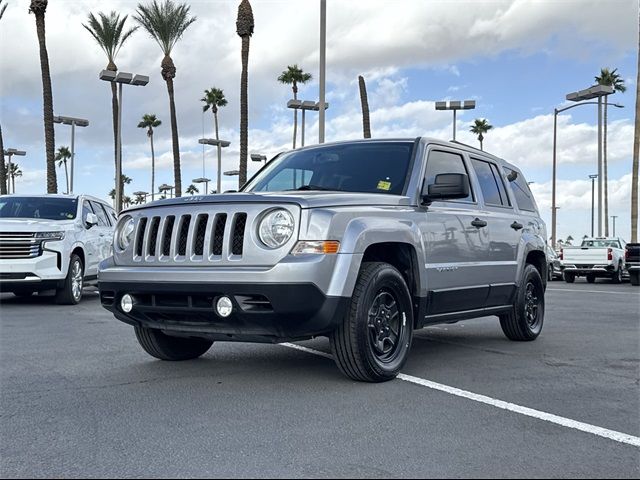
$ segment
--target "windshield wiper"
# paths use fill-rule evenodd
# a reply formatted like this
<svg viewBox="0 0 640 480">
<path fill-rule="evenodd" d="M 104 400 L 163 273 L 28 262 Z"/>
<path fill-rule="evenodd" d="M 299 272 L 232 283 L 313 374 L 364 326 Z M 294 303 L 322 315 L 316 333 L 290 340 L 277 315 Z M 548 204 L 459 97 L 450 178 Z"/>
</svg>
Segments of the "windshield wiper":
<svg viewBox="0 0 640 480">
<path fill-rule="evenodd" d="M 285 191 L 342 191 L 342 190 L 335 188 L 331 188 L 314 185 L 308 184 L 310 185 L 304 185 L 295 189 L 289 189 Z"/>
</svg>

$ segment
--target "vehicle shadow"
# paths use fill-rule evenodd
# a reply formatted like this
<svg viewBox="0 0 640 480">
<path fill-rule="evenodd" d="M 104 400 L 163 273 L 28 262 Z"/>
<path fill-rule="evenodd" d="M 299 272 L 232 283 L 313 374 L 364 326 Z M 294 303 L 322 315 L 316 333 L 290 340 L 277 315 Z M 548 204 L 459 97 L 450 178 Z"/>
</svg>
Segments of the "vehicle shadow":
<svg viewBox="0 0 640 480">
<path fill-rule="evenodd" d="M 49 292 L 35 293 L 30 296 L 17 296 L 12 293 L 2 292 L 4 293 L 0 293 L 0 306 L 18 305 L 22 305 L 39 306 L 37 305 L 50 306 L 55 305 L 54 296 L 53 292 Z M 99 299 L 98 291 L 94 289 L 85 289 L 83 292 L 83 297 L 80 303 L 81 304 L 89 302 L 93 302 Z"/>
</svg>

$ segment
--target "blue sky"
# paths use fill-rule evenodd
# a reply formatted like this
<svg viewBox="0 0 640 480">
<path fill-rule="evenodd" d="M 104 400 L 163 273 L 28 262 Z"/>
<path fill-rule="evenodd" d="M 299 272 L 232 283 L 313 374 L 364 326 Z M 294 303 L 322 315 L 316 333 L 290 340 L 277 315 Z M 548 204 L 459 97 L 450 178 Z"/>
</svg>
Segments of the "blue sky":
<svg viewBox="0 0 640 480">
<path fill-rule="evenodd" d="M 638 3 L 634 0 L 611 0 L 605 3 L 588 0 L 544 1 L 470 1 L 386 0 L 340 2 L 328 0 L 328 112 L 327 141 L 361 137 L 357 74 L 367 78 L 374 137 L 431 135 L 442 139 L 451 137 L 451 114 L 434 110 L 433 101 L 447 99 L 476 99 L 477 109 L 458 117 L 459 139 L 475 145 L 477 141 L 468 133 L 469 123 L 476 117 L 488 118 L 495 128 L 486 137 L 484 148 L 519 165 L 531 182 L 544 218 L 549 219 L 552 108 L 565 104 L 565 93 L 590 86 L 601 67 L 617 68 L 627 82 L 628 92 L 611 98 L 627 108 L 610 110 L 610 215 L 618 215 L 618 232 L 629 237 L 629 197 L 638 36 Z M 132 14 L 137 3 L 129 1 L 63 1 L 49 2 L 47 32 L 56 114 L 90 118 L 91 126 L 76 133 L 76 190 L 104 197 L 112 187 L 113 163 L 109 87 L 96 77 L 105 64 L 104 56 L 81 26 L 88 12 L 115 10 Z M 176 87 L 184 188 L 190 179 L 202 176 L 202 151 L 196 140 L 204 134 L 212 137 L 212 115 L 200 113 L 202 90 L 215 86 L 224 89 L 230 104 L 220 112 L 221 136 L 233 143 L 224 156 L 224 170 L 237 168 L 239 96 L 239 40 L 235 33 L 236 0 L 190 1 L 197 20 L 177 46 L 173 55 L 177 68 Z M 287 64 L 297 63 L 316 77 L 300 90 L 301 97 L 312 99 L 317 96 L 318 1 L 252 0 L 256 21 L 250 59 L 250 150 L 272 155 L 291 146 L 292 118 L 284 106 L 292 91 L 274 80 Z M 17 180 L 17 193 L 42 193 L 45 188 L 40 76 L 33 16 L 27 15 L 28 0 L 8 0 L 9 7 L 0 25 L 0 109 L 5 146 L 26 149 L 29 155 L 19 160 L 25 175 Z M 159 74 L 160 50 L 144 32 L 137 32 L 116 61 L 122 70 L 149 74 L 152 82 L 145 88 L 126 87 L 123 123 L 124 172 L 135 180 L 126 192 L 150 189 L 149 147 L 144 131 L 135 127 L 143 113 L 154 113 L 165 122 L 156 131 L 157 183 L 172 183 L 171 149 L 166 88 Z M 590 220 L 590 184 L 586 176 L 596 171 L 596 107 L 580 107 L 559 118 L 559 236 L 587 234 Z M 69 128 L 56 126 L 56 146 L 69 145 Z M 206 175 L 215 178 L 214 151 L 206 152 Z M 317 139 L 316 118 L 309 118 L 307 144 Z M 287 12 L 295 10 L 297 22 L 292 25 Z M 223 188 L 235 188 L 234 179 L 227 179 Z M 63 170 L 58 170 L 60 187 L 64 181 Z"/>
</svg>

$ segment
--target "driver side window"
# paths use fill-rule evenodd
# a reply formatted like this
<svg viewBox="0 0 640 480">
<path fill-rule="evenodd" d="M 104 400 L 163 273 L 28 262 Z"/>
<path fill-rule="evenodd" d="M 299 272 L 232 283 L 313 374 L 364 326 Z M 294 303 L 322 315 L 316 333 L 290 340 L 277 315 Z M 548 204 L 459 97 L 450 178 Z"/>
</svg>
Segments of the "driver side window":
<svg viewBox="0 0 640 480">
<path fill-rule="evenodd" d="M 458 154 L 436 150 L 432 150 L 428 156 L 425 179 L 425 189 L 428 185 L 435 184 L 435 176 L 442 174 L 448 174 L 452 173 L 469 175 L 462 156 Z M 469 179 L 469 195 L 465 198 L 454 200 L 457 202 L 466 202 L 471 203 L 475 201 L 470 178 Z"/>
</svg>

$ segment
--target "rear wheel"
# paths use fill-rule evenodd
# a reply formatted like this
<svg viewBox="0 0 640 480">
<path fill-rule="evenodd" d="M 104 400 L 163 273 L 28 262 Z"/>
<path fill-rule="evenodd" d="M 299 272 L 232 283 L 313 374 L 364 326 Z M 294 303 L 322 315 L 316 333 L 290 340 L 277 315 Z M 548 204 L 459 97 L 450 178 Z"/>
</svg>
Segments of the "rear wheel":
<svg viewBox="0 0 640 480">
<path fill-rule="evenodd" d="M 587 282 L 592 284 L 595 283 L 596 280 L 596 276 L 593 274 L 588 274 L 586 277 Z"/>
<path fill-rule="evenodd" d="M 575 281 L 575 274 L 567 272 L 566 271 L 563 275 L 564 279 L 566 283 L 574 283 Z"/>
<path fill-rule="evenodd" d="M 618 284 L 622 283 L 622 264 L 620 263 L 619 262 L 617 270 L 613 273 L 612 280 L 614 284 Z"/>
<path fill-rule="evenodd" d="M 357 381 L 380 382 L 390 380 L 396 377 L 407 360 L 413 333 L 413 315 L 411 297 L 404 278 L 396 268 L 389 264 L 380 262 L 368 262 L 363 264 L 352 296 L 350 308 L 330 337 L 331 346 L 334 358 L 340 370 L 347 376 Z"/>
<path fill-rule="evenodd" d="M 501 326 L 504 333 L 510 340 L 519 341 L 531 341 L 536 339 L 539 335 L 543 327 L 545 306 L 543 281 L 537 269 L 532 264 L 527 264 L 524 271 L 523 280 L 516 294 L 516 299 L 512 309 L 509 313 L 499 317 Z"/>
<path fill-rule="evenodd" d="M 195 359 L 199 357 L 208 351 L 212 345 L 214 341 L 198 338 L 193 338 L 173 337 L 165 334 L 159 330 L 142 327 L 135 327 L 136 338 L 144 350 L 150 355 L 161 360 L 170 361 L 179 361 Z"/>
<path fill-rule="evenodd" d="M 63 305 L 75 305 L 79 303 L 82 297 L 84 270 L 84 266 L 80 257 L 72 253 L 67 276 L 64 281 L 62 288 L 56 289 L 55 299 L 56 303 Z"/>
</svg>

